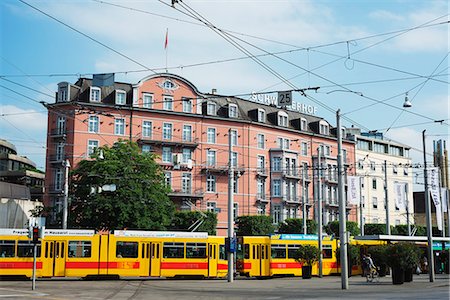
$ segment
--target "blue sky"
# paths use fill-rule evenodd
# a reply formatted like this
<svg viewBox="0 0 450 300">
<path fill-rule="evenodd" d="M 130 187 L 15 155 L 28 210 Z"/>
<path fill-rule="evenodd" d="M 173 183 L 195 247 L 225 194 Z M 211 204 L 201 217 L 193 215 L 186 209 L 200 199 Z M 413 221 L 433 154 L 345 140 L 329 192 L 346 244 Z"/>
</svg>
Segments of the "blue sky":
<svg viewBox="0 0 450 300">
<path fill-rule="evenodd" d="M 145 68 L 163 72 L 166 65 L 166 53 L 164 49 L 165 31 L 170 31 L 167 51 L 169 71 L 185 77 L 205 93 L 216 87 L 219 94 L 230 95 L 248 94 L 254 91 L 271 91 L 310 87 L 320 87 L 317 93 L 310 91 L 307 98 L 295 93 L 294 101 L 318 106 L 318 115 L 335 125 L 335 112 L 339 107 L 344 115 L 343 125 L 385 132 L 386 137 L 413 146 L 411 153 L 414 162 L 423 162 L 422 146 L 422 129 L 427 132 L 427 152 L 431 152 L 431 140 L 448 139 L 449 129 L 449 6 L 448 1 L 416 0 L 362 1 L 353 0 L 285 1 L 184 1 L 172 8 L 169 0 L 156 1 L 38 1 L 30 0 L 18 1 L 2 0 L 0 4 L 0 137 L 15 143 L 19 153 L 33 159 L 41 170 L 45 167 L 46 111 L 39 101 L 52 102 L 59 81 L 75 82 L 80 75 L 90 77 L 92 73 L 115 72 L 117 81 L 133 83 L 154 72 L 132 72 Z M 185 14 L 190 7 L 217 27 L 230 32 L 232 38 L 253 55 L 284 51 L 276 57 L 268 55 L 258 58 L 278 74 L 278 78 L 253 61 L 209 28 Z M 413 106 L 404 111 L 402 106 L 407 91 Z M 74 31 L 35 9 L 46 13 L 79 31 Z M 122 56 L 84 36 L 80 32 L 119 52 Z M 218 63 L 219 60 L 242 59 Z M 289 79 L 289 84 L 283 83 L 281 79 Z M 442 125 L 434 120 L 445 120 Z"/>
</svg>

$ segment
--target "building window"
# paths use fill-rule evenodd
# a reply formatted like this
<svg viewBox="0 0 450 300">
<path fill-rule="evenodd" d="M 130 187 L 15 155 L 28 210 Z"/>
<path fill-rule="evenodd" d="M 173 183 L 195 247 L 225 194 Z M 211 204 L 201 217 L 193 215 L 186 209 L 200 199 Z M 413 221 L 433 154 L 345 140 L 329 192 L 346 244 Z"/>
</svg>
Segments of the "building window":
<svg viewBox="0 0 450 300">
<path fill-rule="evenodd" d="M 215 175 L 211 175 L 211 174 L 207 176 L 207 192 L 211 192 L 215 193 L 216 191 L 216 179 Z"/>
<path fill-rule="evenodd" d="M 232 152 L 231 155 L 231 165 L 236 168 L 238 164 L 238 153 L 236 152 Z"/>
<path fill-rule="evenodd" d="M 214 144 L 216 143 L 216 129 L 214 128 L 208 128 L 207 131 L 207 143 Z"/>
<path fill-rule="evenodd" d="M 191 173 L 183 173 L 182 176 L 182 192 L 186 194 L 190 194 L 191 192 Z"/>
<path fill-rule="evenodd" d="M 238 178 L 239 178 L 238 176 L 234 176 L 233 181 L 233 193 L 236 194 L 238 193 Z"/>
<path fill-rule="evenodd" d="M 55 160 L 58 161 L 62 161 L 64 158 L 64 151 L 65 143 L 58 143 L 56 146 L 56 155 Z"/>
<path fill-rule="evenodd" d="M 117 135 L 124 135 L 125 133 L 125 120 L 122 118 L 118 118 L 120 119 L 115 119 L 114 130 L 114 134 Z"/>
<path fill-rule="evenodd" d="M 301 153 L 303 156 L 307 156 L 308 154 L 308 143 L 306 142 L 302 142 L 301 145 Z"/>
<path fill-rule="evenodd" d="M 116 93 L 116 97 L 115 101 L 116 105 L 125 105 L 126 103 L 126 92 L 121 90 L 117 90 Z"/>
<path fill-rule="evenodd" d="M 172 163 L 172 148 L 170 147 L 162 147 L 162 162 L 165 163 Z"/>
<path fill-rule="evenodd" d="M 142 128 L 142 136 L 147 138 L 151 138 L 152 136 L 152 122 L 150 121 L 143 121 Z"/>
<path fill-rule="evenodd" d="M 265 204 L 261 204 L 257 206 L 257 214 L 260 215 L 265 215 L 266 213 L 266 206 Z"/>
<path fill-rule="evenodd" d="M 238 203 L 233 203 L 233 219 L 236 220 L 236 219 L 239 215 L 239 207 Z"/>
<path fill-rule="evenodd" d="M 371 161 L 370 163 L 370 167 L 372 171 L 375 171 L 376 169 L 376 165 L 374 161 Z"/>
<path fill-rule="evenodd" d="M 398 170 L 397 165 L 393 165 L 393 174 L 397 174 L 398 172 Z"/>
<path fill-rule="evenodd" d="M 364 150 L 369 151 L 367 150 L 372 150 L 371 143 L 371 142 L 364 140 L 360 140 L 360 138 L 357 142 L 357 149 L 362 150 Z"/>
<path fill-rule="evenodd" d="M 343 163 L 347 163 L 347 150 L 346 149 L 342 149 Z"/>
<path fill-rule="evenodd" d="M 288 127 L 288 118 L 287 114 L 283 113 L 284 112 L 279 112 L 278 115 L 278 126 L 287 127 Z"/>
<path fill-rule="evenodd" d="M 273 157 L 273 160 L 272 171 L 277 172 L 281 171 L 281 157 Z"/>
<path fill-rule="evenodd" d="M 210 115 L 215 116 L 217 112 L 216 105 L 216 103 L 210 101 L 208 102 L 207 103 L 207 115 Z"/>
<path fill-rule="evenodd" d="M 278 205 L 274 205 L 273 210 L 273 222 L 274 224 L 278 224 L 280 222 L 281 218 L 281 207 Z"/>
<path fill-rule="evenodd" d="M 276 197 L 280 197 L 281 195 L 281 181 L 280 179 L 276 179 L 274 180 L 273 181 L 273 189 L 272 196 Z"/>
<path fill-rule="evenodd" d="M 142 151 L 143 153 L 147 153 L 152 152 L 152 147 L 149 145 L 142 145 Z"/>
<path fill-rule="evenodd" d="M 381 153 L 385 153 L 389 152 L 387 150 L 388 145 L 375 142 L 373 144 L 373 151 L 376 152 Z M 366 143 L 368 143 L 367 141 Z"/>
<path fill-rule="evenodd" d="M 172 138 L 172 131 L 173 125 L 170 123 L 163 123 L 163 139 L 166 140 L 171 140 Z"/>
<path fill-rule="evenodd" d="M 184 164 L 188 164 L 189 162 L 192 158 L 192 153 L 191 149 L 187 148 L 183 148 L 182 151 L 182 163 Z"/>
<path fill-rule="evenodd" d="M 153 94 L 145 93 L 144 92 L 142 97 L 143 99 L 143 108 L 152 108 L 153 102 Z"/>
<path fill-rule="evenodd" d="M 188 98 L 182 98 L 182 102 L 183 112 L 188 113 L 192 113 L 192 99 Z"/>
<path fill-rule="evenodd" d="M 262 149 L 266 148 L 265 147 L 265 136 L 262 134 L 257 134 L 257 148 Z"/>
<path fill-rule="evenodd" d="M 230 119 L 231 118 L 236 118 L 238 117 L 238 113 L 237 106 L 236 104 L 229 104 L 228 111 Z"/>
<path fill-rule="evenodd" d="M 264 123 L 266 121 L 266 117 L 265 110 L 261 109 L 258 109 L 258 122 Z"/>
<path fill-rule="evenodd" d="M 364 167 L 363 160 L 358 160 L 357 167 L 359 167 L 357 168 L 361 170 L 365 168 Z"/>
<path fill-rule="evenodd" d="M 100 143 L 96 140 L 88 140 L 88 144 L 87 151 L 88 157 L 89 157 L 94 153 L 96 148 L 98 148 L 99 144 Z"/>
<path fill-rule="evenodd" d="M 323 122 L 319 122 L 319 133 L 323 135 L 329 135 L 329 127 L 327 123 Z"/>
<path fill-rule="evenodd" d="M 66 84 L 61 84 L 63 83 L 59 84 L 58 95 L 57 102 L 67 102 L 69 98 L 68 91 L 68 85 Z"/>
<path fill-rule="evenodd" d="M 372 179 L 372 189 L 376 190 L 377 188 L 377 179 Z"/>
<path fill-rule="evenodd" d="M 373 208 L 376 209 L 378 208 L 378 202 L 377 197 L 372 197 L 372 200 Z"/>
<path fill-rule="evenodd" d="M 378 224 L 379 221 L 378 218 L 373 218 L 372 221 L 373 222 L 371 223 Z"/>
<path fill-rule="evenodd" d="M 232 130 L 230 131 L 231 135 L 231 143 L 233 146 L 237 146 L 238 142 L 238 134 L 237 130 Z"/>
<path fill-rule="evenodd" d="M 96 87 L 91 87 L 90 90 L 90 96 L 89 98 L 91 102 L 100 102 L 101 98 L 101 92 L 100 88 Z"/>
<path fill-rule="evenodd" d="M 361 196 L 361 201 L 363 209 L 365 206 L 365 196 Z"/>
<path fill-rule="evenodd" d="M 277 139 L 277 143 L 279 148 L 282 149 L 289 149 L 290 147 L 290 140 L 286 138 L 280 138 L 282 137 L 278 138 Z"/>
<path fill-rule="evenodd" d="M 57 132 L 55 132 L 59 135 L 62 135 L 66 133 L 66 118 L 61 116 L 59 116 L 57 120 Z"/>
<path fill-rule="evenodd" d="M 97 116 L 89 116 L 88 128 L 88 132 L 93 133 L 98 133 L 99 131 L 99 117 Z"/>
<path fill-rule="evenodd" d="M 171 188 L 172 184 L 172 177 L 170 172 L 164 172 L 164 182 L 167 187 Z"/>
<path fill-rule="evenodd" d="M 210 212 L 216 212 L 216 206 L 217 206 L 216 202 L 207 201 L 209 202 L 207 202 L 207 206 L 206 210 Z"/>
<path fill-rule="evenodd" d="M 63 171 L 60 167 L 59 169 L 56 169 L 54 175 L 54 189 L 57 190 L 61 190 L 63 185 L 64 178 Z"/>
<path fill-rule="evenodd" d="M 258 155 L 257 158 L 257 165 L 258 171 L 262 172 L 263 170 L 264 172 L 265 166 L 265 157 L 260 155 Z"/>
<path fill-rule="evenodd" d="M 163 109 L 166 110 L 173 110 L 173 97 L 169 96 L 163 96 Z"/>
<path fill-rule="evenodd" d="M 216 162 L 216 151 L 212 150 L 207 150 L 207 166 L 215 166 Z"/>
<path fill-rule="evenodd" d="M 301 118 L 301 130 L 303 131 L 307 131 L 307 120 L 305 118 Z"/>
<path fill-rule="evenodd" d="M 265 183 L 264 179 L 259 178 L 257 181 L 257 199 L 264 200 L 265 200 Z"/>
<path fill-rule="evenodd" d="M 190 125 L 183 125 L 183 137 L 182 135 L 183 141 L 187 142 L 191 142 L 192 140 L 192 126 Z"/>
</svg>

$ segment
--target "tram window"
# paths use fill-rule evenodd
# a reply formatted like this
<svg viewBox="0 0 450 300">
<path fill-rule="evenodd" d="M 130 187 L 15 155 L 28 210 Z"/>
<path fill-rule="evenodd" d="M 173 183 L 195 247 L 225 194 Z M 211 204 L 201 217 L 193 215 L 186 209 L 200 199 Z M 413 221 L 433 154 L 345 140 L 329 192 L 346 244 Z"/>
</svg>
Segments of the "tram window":
<svg viewBox="0 0 450 300">
<path fill-rule="evenodd" d="M 2 258 L 9 257 L 14 257 L 15 255 L 15 249 L 14 251 L 15 245 L 15 241 L 13 240 L 0 240 L 0 255 Z"/>
<path fill-rule="evenodd" d="M 300 245 L 296 244 L 292 245 L 288 245 L 288 258 L 294 258 L 295 256 L 295 252 L 299 249 Z"/>
<path fill-rule="evenodd" d="M 65 254 L 65 245 L 64 241 L 61 245 L 61 258 L 64 258 Z"/>
<path fill-rule="evenodd" d="M 275 244 L 271 246 L 272 259 L 273 258 L 286 258 L 286 245 L 276 244 Z"/>
<path fill-rule="evenodd" d="M 332 246 L 330 245 L 323 245 L 322 251 L 323 257 L 324 258 L 332 258 Z"/>
<path fill-rule="evenodd" d="M 261 255 L 261 259 L 265 259 L 265 250 L 266 246 L 264 245 L 260 246 L 262 247 Z"/>
<path fill-rule="evenodd" d="M 33 252 L 34 246 L 32 242 L 30 241 L 18 241 L 17 256 L 20 257 L 33 257 Z M 40 242 L 37 246 L 37 252 L 36 256 L 39 257 L 41 256 L 41 245 Z"/>
<path fill-rule="evenodd" d="M 80 258 L 87 257 L 91 257 L 91 241 L 69 241 L 68 250 L 68 257 L 72 258 L 73 257 Z"/>
<path fill-rule="evenodd" d="M 145 258 L 145 244 L 142 244 L 141 248 L 142 246 L 142 250 L 141 257 L 144 258 Z"/>
<path fill-rule="evenodd" d="M 186 243 L 186 258 L 205 258 L 207 257 L 206 252 L 206 243 Z"/>
<path fill-rule="evenodd" d="M 249 259 L 250 257 L 250 245 L 248 244 L 244 244 L 244 259 Z"/>
<path fill-rule="evenodd" d="M 45 244 L 45 258 L 48 258 L 49 244 L 47 241 Z"/>
<path fill-rule="evenodd" d="M 219 245 L 219 259 L 222 260 L 227 260 L 227 257 L 225 249 L 225 245 Z M 239 252 L 242 253 L 242 251 Z"/>
<path fill-rule="evenodd" d="M 160 252 L 160 248 L 159 250 L 160 246 L 160 244 L 157 244 L 156 247 L 156 258 L 157 258 L 161 257 L 159 256 Z"/>
<path fill-rule="evenodd" d="M 120 242 L 116 242 L 116 257 L 119 258 L 138 258 L 138 243 L 136 242 L 122 242 L 118 241 Z"/>
<path fill-rule="evenodd" d="M 166 258 L 184 258 L 184 243 L 164 243 L 163 248 L 163 257 Z"/>
<path fill-rule="evenodd" d="M 252 245 L 254 246 L 251 248 L 253 248 L 252 255 L 252 259 L 256 259 L 256 245 Z"/>
</svg>

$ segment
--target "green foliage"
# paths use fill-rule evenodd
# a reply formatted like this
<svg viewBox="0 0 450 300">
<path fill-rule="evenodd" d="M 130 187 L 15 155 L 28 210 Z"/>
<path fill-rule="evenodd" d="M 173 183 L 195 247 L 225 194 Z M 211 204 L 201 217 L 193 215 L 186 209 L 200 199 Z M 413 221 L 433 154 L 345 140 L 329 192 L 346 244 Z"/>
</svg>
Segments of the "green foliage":
<svg viewBox="0 0 450 300">
<path fill-rule="evenodd" d="M 176 211 L 173 219 L 172 224 L 169 229 L 174 230 L 186 231 L 190 231 L 192 225 L 200 220 L 202 221 L 201 225 L 194 231 L 201 232 L 208 232 L 209 235 L 216 235 L 217 219 L 217 214 L 213 212 L 203 212 L 203 214 L 198 211 Z"/>
<path fill-rule="evenodd" d="M 378 245 L 376 246 L 372 246 L 369 248 L 368 249 L 368 254 L 370 254 L 372 258 L 375 265 L 379 266 L 383 265 L 387 265 L 387 255 L 386 253 L 387 249 L 387 245 Z"/>
<path fill-rule="evenodd" d="M 360 247 L 355 245 L 349 244 L 347 244 L 347 258 L 349 262 L 349 266 L 356 265 L 358 265 L 360 262 Z M 336 251 L 336 257 L 338 262 L 340 262 L 340 248 L 337 248 Z"/>
<path fill-rule="evenodd" d="M 369 223 L 364 225 L 364 231 L 365 235 L 379 235 L 386 234 L 386 224 L 371 224 Z M 394 228 L 395 227 L 391 226 L 391 233 L 393 232 Z"/>
<path fill-rule="evenodd" d="M 257 215 L 259 216 L 241 216 L 236 219 L 236 227 L 237 225 L 236 235 L 241 236 L 254 236 L 269 235 L 274 233 L 274 227 L 272 224 L 272 218 L 269 216 L 263 216 Z"/>
<path fill-rule="evenodd" d="M 393 268 L 397 268 L 405 270 L 415 268 L 419 262 L 420 257 L 420 253 L 421 253 L 419 248 L 416 244 L 407 242 L 401 242 L 397 243 L 388 245 L 386 252 L 387 264 Z"/>
<path fill-rule="evenodd" d="M 278 233 L 283 234 L 283 233 L 296 234 L 303 234 L 303 219 L 295 218 L 290 218 L 292 219 L 287 219 L 282 223 L 280 224 L 278 229 Z M 313 220 L 312 220 L 306 219 L 307 234 L 311 234 L 316 233 L 317 227 L 317 223 Z"/>
<path fill-rule="evenodd" d="M 71 172 L 72 179 L 70 189 L 71 201 L 69 215 L 69 223 L 71 227 L 118 229 L 127 228 L 135 228 L 151 230 L 166 230 L 171 223 L 175 208 L 172 202 L 168 197 L 169 188 L 164 185 L 163 174 L 159 165 L 155 162 L 153 153 L 141 153 L 138 144 L 126 141 L 119 141 L 111 147 L 101 147 L 105 159 L 99 159 L 100 148 L 91 156 L 93 160 L 84 160 L 79 163 L 78 167 Z M 99 186 L 116 184 L 116 191 L 107 191 L 99 192 Z"/>
<path fill-rule="evenodd" d="M 328 223 L 325 227 L 326 234 L 333 235 L 336 237 L 339 237 L 339 221 L 333 221 Z M 346 230 L 351 233 L 350 234 L 350 235 L 355 236 L 359 235 L 360 231 L 357 223 L 355 222 L 349 221 L 347 222 L 346 223 Z"/>
<path fill-rule="evenodd" d="M 311 266 L 316 262 L 318 261 L 320 254 L 319 248 L 315 246 L 311 245 L 300 245 L 300 247 L 294 252 L 294 256 L 293 258 L 298 262 L 304 264 L 302 265 Z"/>
</svg>

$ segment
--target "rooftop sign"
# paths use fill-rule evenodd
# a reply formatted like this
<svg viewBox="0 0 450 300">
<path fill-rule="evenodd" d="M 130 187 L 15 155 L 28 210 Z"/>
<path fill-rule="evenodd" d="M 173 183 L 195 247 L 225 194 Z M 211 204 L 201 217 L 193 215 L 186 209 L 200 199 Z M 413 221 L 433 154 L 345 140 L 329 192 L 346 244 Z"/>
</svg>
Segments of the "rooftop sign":
<svg viewBox="0 0 450 300">
<path fill-rule="evenodd" d="M 276 95 L 264 94 L 259 93 L 255 92 L 252 92 L 252 94 L 249 100 L 253 102 L 259 103 L 267 105 L 273 105 L 277 107 L 280 107 L 279 99 Z M 305 104 L 293 101 L 291 105 L 286 106 L 287 110 L 313 115 L 317 115 L 317 107 L 315 106 Z"/>
</svg>

